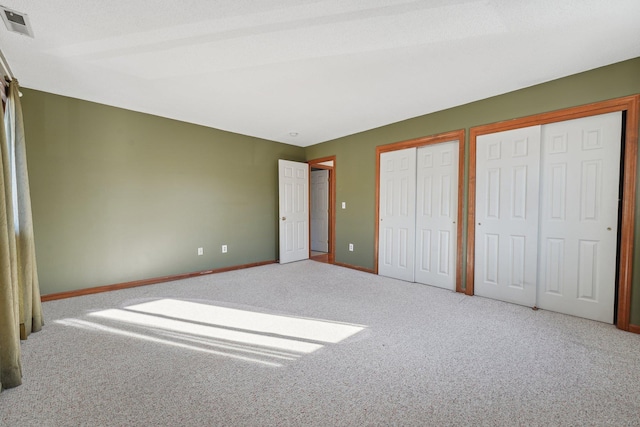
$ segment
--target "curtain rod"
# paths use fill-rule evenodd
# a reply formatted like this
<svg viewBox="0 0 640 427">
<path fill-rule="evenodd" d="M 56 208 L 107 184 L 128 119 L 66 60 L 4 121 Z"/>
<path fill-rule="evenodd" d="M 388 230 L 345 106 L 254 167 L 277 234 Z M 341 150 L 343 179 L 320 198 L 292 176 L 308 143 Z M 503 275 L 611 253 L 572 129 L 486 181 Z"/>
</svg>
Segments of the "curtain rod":
<svg viewBox="0 0 640 427">
<path fill-rule="evenodd" d="M 5 79 L 8 79 L 8 81 L 14 80 L 14 76 L 4 55 L 2 51 L 0 49 L 0 66 L 4 75 Z"/>
</svg>

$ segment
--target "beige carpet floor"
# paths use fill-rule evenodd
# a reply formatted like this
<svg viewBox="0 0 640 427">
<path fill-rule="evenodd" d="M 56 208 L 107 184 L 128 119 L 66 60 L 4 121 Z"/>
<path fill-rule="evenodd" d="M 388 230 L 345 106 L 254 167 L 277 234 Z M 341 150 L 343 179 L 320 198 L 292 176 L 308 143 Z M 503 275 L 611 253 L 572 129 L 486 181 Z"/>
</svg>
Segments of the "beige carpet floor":
<svg viewBox="0 0 640 427">
<path fill-rule="evenodd" d="M 270 265 L 180 281 L 44 303 L 46 326 L 22 344 L 24 385 L 0 393 L 0 425 L 11 426 L 472 426 L 633 426 L 640 425 L 640 337 L 605 324 L 395 280 L 312 261 L 283 265 Z"/>
</svg>

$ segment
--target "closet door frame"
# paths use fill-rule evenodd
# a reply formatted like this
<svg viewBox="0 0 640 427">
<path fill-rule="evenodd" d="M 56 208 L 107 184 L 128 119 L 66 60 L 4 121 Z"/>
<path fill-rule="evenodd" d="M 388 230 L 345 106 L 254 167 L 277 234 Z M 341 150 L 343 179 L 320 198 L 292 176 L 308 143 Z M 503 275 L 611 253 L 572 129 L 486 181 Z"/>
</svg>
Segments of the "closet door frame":
<svg viewBox="0 0 640 427">
<path fill-rule="evenodd" d="M 410 148 L 417 148 L 429 145 L 453 141 L 458 140 L 458 202 L 456 240 L 456 292 L 466 292 L 462 287 L 463 255 L 463 248 L 462 244 L 463 236 L 463 205 L 464 197 L 463 193 L 464 179 L 464 162 L 465 130 L 457 130 L 419 138 L 393 143 L 376 147 L 376 173 L 375 196 L 375 221 L 374 250 L 374 273 L 378 274 L 379 229 L 380 219 L 379 215 L 380 191 L 380 158 L 382 153 Z"/>
<path fill-rule="evenodd" d="M 481 135 L 516 129 L 536 125 L 541 125 L 613 112 L 626 112 L 623 146 L 624 150 L 623 169 L 621 176 L 623 197 L 621 210 L 619 254 L 619 270 L 617 288 L 618 295 L 616 325 L 620 329 L 630 331 L 630 313 L 632 278 L 637 167 L 640 94 L 546 113 L 470 128 L 469 137 L 469 161 L 467 213 L 466 278 L 465 294 L 474 295 L 475 246 L 476 162 L 476 138 Z"/>
</svg>

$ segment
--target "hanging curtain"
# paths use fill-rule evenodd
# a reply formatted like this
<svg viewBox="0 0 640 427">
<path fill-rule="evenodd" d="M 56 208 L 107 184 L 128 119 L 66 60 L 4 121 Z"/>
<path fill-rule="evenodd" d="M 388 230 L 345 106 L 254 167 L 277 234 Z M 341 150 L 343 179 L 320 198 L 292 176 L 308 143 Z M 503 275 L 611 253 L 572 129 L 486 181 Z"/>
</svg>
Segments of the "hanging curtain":
<svg viewBox="0 0 640 427">
<path fill-rule="evenodd" d="M 29 181 L 27 167 L 27 160 L 23 118 L 18 81 L 14 79 L 9 85 L 8 107 L 9 117 L 11 125 L 8 130 L 9 143 L 14 155 L 14 200 L 18 208 L 13 210 L 17 213 L 16 241 L 18 252 L 18 280 L 20 292 L 20 303 L 21 339 L 26 339 L 30 333 L 40 331 L 43 325 L 41 301 L 37 271 Z"/>
<path fill-rule="evenodd" d="M 14 387 L 21 384 L 20 339 L 26 339 L 29 334 L 41 330 L 43 322 L 35 255 L 32 218 L 22 111 L 20 102 L 18 82 L 14 79 L 9 86 L 9 94 L 0 132 L 2 146 L 0 150 L 2 170 L 0 174 L 0 361 L 0 389 Z"/>
<path fill-rule="evenodd" d="M 9 165 L 11 159 L 5 126 L 4 111 L 1 111 L 2 117 L 0 124 L 0 153 L 1 157 L 0 186 L 0 389 L 14 387 L 21 384 L 20 342 L 19 295 L 17 265 L 17 253 L 14 223 L 11 169 Z"/>
</svg>

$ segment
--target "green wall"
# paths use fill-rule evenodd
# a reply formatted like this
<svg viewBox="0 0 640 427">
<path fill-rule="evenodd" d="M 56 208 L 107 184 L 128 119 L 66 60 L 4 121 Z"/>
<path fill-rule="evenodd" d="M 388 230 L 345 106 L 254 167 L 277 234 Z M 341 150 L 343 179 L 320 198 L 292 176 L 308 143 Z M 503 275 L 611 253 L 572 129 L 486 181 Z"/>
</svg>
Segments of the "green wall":
<svg viewBox="0 0 640 427">
<path fill-rule="evenodd" d="M 336 154 L 337 202 L 347 202 L 347 209 L 336 211 L 336 261 L 370 269 L 374 268 L 375 168 L 375 147 L 395 142 L 540 113 L 640 93 L 640 57 L 631 60 L 342 138 L 306 148 L 301 148 L 27 89 L 22 99 L 25 118 L 36 244 L 42 295 L 50 293 L 277 259 L 277 158 L 304 161 Z M 634 274 L 631 323 L 640 325 L 640 274 Z M 640 248 L 640 210 L 637 206 L 635 245 Z M 640 250 L 634 253 L 634 271 L 640 272 Z M 229 254 L 220 254 L 221 244 L 229 245 Z M 204 247 L 205 256 L 196 256 L 197 247 Z M 355 245 L 354 253 L 347 250 L 349 242 Z"/>
<path fill-rule="evenodd" d="M 273 142 L 23 88 L 23 105 L 39 276 L 43 295 L 64 291 L 277 259 L 278 196 L 277 191 L 277 158 L 304 161 L 304 148 Z M 221 244 L 228 244 L 229 253 L 221 254 Z M 204 256 L 197 256 L 197 247 L 204 247 Z"/>
<path fill-rule="evenodd" d="M 472 127 L 590 103 L 640 93 L 640 57 L 630 60 L 479 101 L 400 122 L 313 146 L 306 149 L 307 160 L 336 154 L 337 204 L 347 202 L 347 209 L 336 209 L 336 261 L 370 269 L 374 267 L 375 182 L 375 150 L 377 146 L 464 128 L 467 132 Z M 636 250 L 634 256 L 634 275 L 632 295 L 632 323 L 640 326 L 640 251 Z M 637 205 L 635 244 L 640 249 L 640 209 Z M 347 251 L 348 243 L 354 243 L 354 252 Z M 468 157 L 465 161 L 465 178 L 468 170 Z M 467 190 L 465 181 L 465 197 Z M 640 195 L 636 200 L 640 203 Z M 464 211 L 466 219 L 466 205 Z"/>
</svg>

